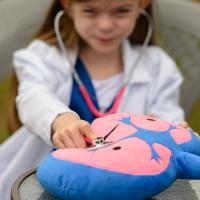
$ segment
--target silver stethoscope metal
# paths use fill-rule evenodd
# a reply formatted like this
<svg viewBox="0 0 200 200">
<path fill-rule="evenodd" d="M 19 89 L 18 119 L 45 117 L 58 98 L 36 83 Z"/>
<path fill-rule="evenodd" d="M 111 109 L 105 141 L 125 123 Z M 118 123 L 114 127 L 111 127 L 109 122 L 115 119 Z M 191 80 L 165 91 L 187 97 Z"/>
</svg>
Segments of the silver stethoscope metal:
<svg viewBox="0 0 200 200">
<path fill-rule="evenodd" d="M 151 17 L 145 10 L 141 10 L 140 13 L 147 18 L 148 22 L 148 28 L 146 37 L 142 46 L 141 51 L 136 60 L 130 72 L 126 78 L 125 76 L 121 87 L 118 93 L 115 98 L 112 106 L 110 110 L 106 112 L 100 112 L 95 106 L 92 101 L 89 93 L 87 89 L 81 80 L 72 63 L 67 52 L 59 30 L 59 24 L 60 18 L 66 13 L 62 10 L 57 13 L 57 14 L 55 18 L 54 25 L 54 27 L 59 46 L 64 55 L 66 56 L 69 61 L 70 65 L 71 65 L 72 71 L 73 76 L 79 87 L 81 93 L 87 105 L 91 112 L 92 113 L 97 117 L 101 117 L 106 115 L 111 114 L 116 112 L 120 104 L 122 98 L 125 91 L 125 89 L 128 84 L 134 69 L 134 66 L 136 66 L 142 57 L 151 39 L 151 38 L 153 31 L 153 22 Z"/>
</svg>

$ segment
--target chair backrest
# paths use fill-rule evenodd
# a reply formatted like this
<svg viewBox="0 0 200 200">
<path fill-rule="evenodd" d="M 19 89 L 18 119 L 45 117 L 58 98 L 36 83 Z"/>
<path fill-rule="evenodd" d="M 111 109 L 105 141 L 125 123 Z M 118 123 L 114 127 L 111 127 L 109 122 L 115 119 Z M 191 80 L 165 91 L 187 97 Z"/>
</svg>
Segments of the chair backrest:
<svg viewBox="0 0 200 200">
<path fill-rule="evenodd" d="M 196 2 L 187 0 L 155 0 L 155 11 L 157 16 L 156 25 L 158 35 L 159 43 L 176 61 L 185 79 L 182 88 L 181 103 L 186 113 L 186 116 L 188 116 L 194 103 L 200 98 L 200 86 L 199 82 L 200 70 L 200 25 L 199 21 L 200 17 L 200 4 Z"/>
<path fill-rule="evenodd" d="M 12 56 L 14 51 L 20 48 L 29 40 L 30 40 L 33 33 L 37 30 L 40 23 L 49 6 L 52 1 L 50 0 L 7 0 L 5 1 L 0 1 L 0 50 L 0 79 L 5 78 L 9 74 L 11 70 L 12 60 Z"/>
<path fill-rule="evenodd" d="M 20 193 L 20 188 L 24 181 L 28 178 L 35 173 L 36 169 L 32 169 L 34 170 L 31 170 L 27 172 L 21 176 L 16 179 L 12 186 L 11 191 L 11 200 L 22 200 Z"/>
<path fill-rule="evenodd" d="M 13 183 L 11 191 L 11 200 L 28 200 L 26 199 L 35 200 L 58 200 L 58 199 L 54 197 L 44 190 L 44 189 L 37 180 L 36 175 L 36 168 L 25 173 L 21 176 L 17 178 L 15 182 Z"/>
</svg>

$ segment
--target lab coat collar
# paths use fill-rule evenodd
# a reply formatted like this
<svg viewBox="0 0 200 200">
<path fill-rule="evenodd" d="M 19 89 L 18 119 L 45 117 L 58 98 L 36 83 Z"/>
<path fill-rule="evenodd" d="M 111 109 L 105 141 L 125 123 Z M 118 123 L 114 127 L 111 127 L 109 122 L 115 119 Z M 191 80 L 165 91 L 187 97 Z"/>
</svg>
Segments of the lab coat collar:
<svg viewBox="0 0 200 200">
<path fill-rule="evenodd" d="M 133 72 L 128 83 L 128 84 L 139 83 L 146 83 L 151 81 L 151 77 L 147 69 L 149 64 L 147 52 L 145 52 L 135 67 L 135 62 L 141 52 L 142 48 L 143 47 L 137 46 L 131 46 L 130 42 L 127 40 L 125 40 L 122 45 L 122 52 L 124 67 L 124 76 L 128 76 L 132 68 L 134 68 Z"/>
<path fill-rule="evenodd" d="M 130 77 L 128 84 L 137 83 L 145 83 L 150 81 L 151 77 L 148 72 L 147 69 L 149 63 L 146 61 L 149 59 L 144 59 L 144 57 L 148 55 L 145 52 L 141 59 L 137 64 L 137 66 L 134 66 L 136 60 L 138 56 L 141 51 L 141 47 L 137 46 L 131 46 L 130 42 L 126 39 L 122 44 L 122 53 L 124 68 L 124 76 L 127 76 L 130 72 L 132 67 L 134 67 L 133 73 Z M 66 74 L 66 77 L 71 76 L 72 70 L 71 64 L 73 66 L 74 66 L 78 55 L 79 49 L 80 48 L 76 47 L 72 49 L 67 49 L 67 52 L 68 56 L 67 56 L 57 48 L 56 47 L 52 47 L 46 58 L 46 59 L 49 63 L 49 64 L 53 65 L 59 69 L 62 73 Z"/>
<path fill-rule="evenodd" d="M 72 49 L 66 49 L 67 54 L 68 56 L 65 55 L 59 48 L 53 47 L 52 47 L 46 58 L 46 60 L 51 66 L 52 64 L 54 68 L 55 67 L 62 73 L 66 74 L 66 77 L 71 76 L 72 72 L 72 67 L 75 66 L 76 60 L 78 55 L 78 51 L 79 51 L 78 47 L 76 47 Z"/>
</svg>

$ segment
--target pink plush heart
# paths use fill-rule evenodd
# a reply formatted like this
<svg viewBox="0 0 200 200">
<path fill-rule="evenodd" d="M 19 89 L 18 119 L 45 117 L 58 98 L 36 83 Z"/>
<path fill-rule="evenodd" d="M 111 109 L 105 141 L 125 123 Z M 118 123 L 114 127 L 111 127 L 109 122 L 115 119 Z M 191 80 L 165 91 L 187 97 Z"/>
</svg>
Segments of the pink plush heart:
<svg viewBox="0 0 200 200">
<path fill-rule="evenodd" d="M 99 149 L 95 151 L 90 151 L 86 149 L 64 149 L 58 150 L 53 153 L 53 156 L 58 159 L 68 161 L 85 165 L 102 169 L 123 173 L 137 175 L 151 175 L 158 174 L 165 170 L 169 164 L 172 153 L 170 149 L 162 144 L 158 144 L 157 142 L 152 143 L 152 147 L 144 140 L 138 137 L 133 137 L 137 133 L 139 129 L 147 130 L 155 134 L 159 133 L 166 134 L 168 130 L 174 141 L 179 144 L 189 141 L 191 138 L 191 134 L 186 129 L 179 127 L 169 130 L 171 126 L 175 126 L 174 124 L 166 121 L 151 117 L 139 115 L 135 115 L 128 113 L 122 113 L 107 116 L 96 120 L 92 123 L 92 127 L 99 137 L 104 137 L 112 130 L 112 134 L 109 134 L 105 141 L 112 141 L 113 143 L 106 147 Z M 156 152 L 157 158 L 153 157 L 152 148 Z M 113 130 L 114 126 L 118 128 Z M 132 137 L 127 137 L 131 135 Z"/>
<path fill-rule="evenodd" d="M 150 148 L 148 144 L 140 139 L 136 138 L 127 138 L 129 139 L 122 140 L 105 148 L 99 149 L 93 152 L 85 149 L 62 149 L 54 152 L 52 155 L 58 159 L 78 163 L 89 166 L 108 170 L 122 173 L 138 175 L 142 174 L 144 175 L 153 174 L 157 174 L 165 170 L 168 165 L 171 156 L 171 152 L 169 149 L 162 145 L 154 143 L 153 146 L 159 156 L 159 160 L 152 159 L 152 153 Z M 141 156 L 138 152 L 144 152 Z"/>
</svg>

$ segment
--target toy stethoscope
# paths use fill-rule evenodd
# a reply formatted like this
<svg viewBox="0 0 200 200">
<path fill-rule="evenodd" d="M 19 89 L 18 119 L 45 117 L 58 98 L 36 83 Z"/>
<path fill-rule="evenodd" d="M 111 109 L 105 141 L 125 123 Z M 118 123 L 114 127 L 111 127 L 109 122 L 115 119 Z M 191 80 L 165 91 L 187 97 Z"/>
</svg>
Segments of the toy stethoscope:
<svg viewBox="0 0 200 200">
<path fill-rule="evenodd" d="M 112 106 L 109 111 L 105 112 L 100 112 L 95 106 L 92 101 L 89 93 L 87 89 L 81 80 L 72 63 L 69 57 L 67 52 L 63 41 L 59 30 L 59 23 L 60 19 L 65 12 L 62 10 L 57 13 L 57 14 L 54 21 L 54 27 L 59 46 L 68 59 L 72 69 L 72 72 L 73 76 L 79 87 L 79 89 L 90 111 L 97 117 L 101 117 L 106 115 L 111 114 L 116 112 L 118 108 L 120 103 L 126 87 L 129 81 L 134 69 L 134 67 L 132 67 L 131 71 L 127 77 L 124 77 L 123 83 L 118 93 L 115 98 Z M 141 51 L 136 60 L 133 66 L 136 66 L 142 57 L 150 41 L 153 31 L 153 24 L 151 16 L 144 10 L 141 10 L 140 13 L 146 17 L 148 21 L 148 29 L 146 37 L 142 46 Z"/>
</svg>

